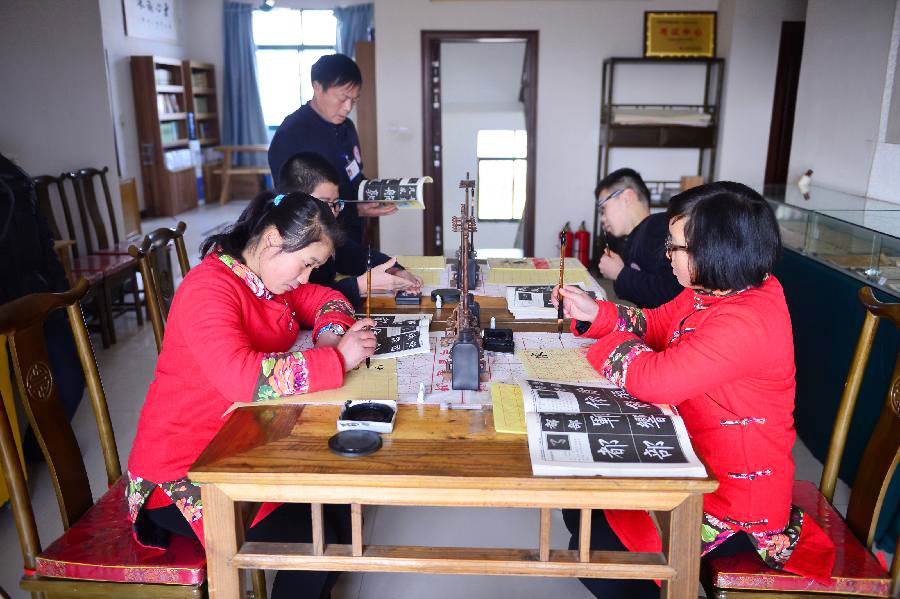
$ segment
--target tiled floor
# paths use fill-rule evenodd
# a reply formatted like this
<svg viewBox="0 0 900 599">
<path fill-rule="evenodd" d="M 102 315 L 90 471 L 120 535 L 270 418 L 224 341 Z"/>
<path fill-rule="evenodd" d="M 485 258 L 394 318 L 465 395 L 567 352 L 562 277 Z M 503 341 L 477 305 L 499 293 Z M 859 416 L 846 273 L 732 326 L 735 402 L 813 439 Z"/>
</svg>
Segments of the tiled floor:
<svg viewBox="0 0 900 599">
<path fill-rule="evenodd" d="M 366 538 L 375 543 L 415 544 L 449 546 L 467 544 L 515 547 L 537 547 L 538 517 L 536 510 L 490 509 L 391 508 L 381 507 L 366 511 Z M 566 597 L 572 599 L 591 597 L 577 580 L 548 578 L 363 573 L 343 575 L 333 596 L 337 599 L 400 599 L 426 596 L 435 599 L 446 597 L 490 598 L 517 597 Z M 126 462 L 134 438 L 137 419 L 151 377 L 156 355 L 151 326 L 138 327 L 129 313 L 115 320 L 119 342 L 107 350 L 100 350 L 96 339 L 97 357 L 108 400 L 122 464 Z M 192 265 L 199 261 L 197 248 L 207 232 L 236 219 L 247 202 L 232 202 L 224 206 L 202 207 L 173 219 L 157 219 L 143 222 L 144 233 L 161 226 L 173 226 L 179 218 L 187 223 L 186 242 Z M 17 589 L 22 567 L 17 532 L 8 506 L 0 510 L 0 586 L 14 598 L 25 598 L 27 594 Z M 30 487 L 37 509 L 37 520 L 41 538 L 47 543 L 62 533 L 54 491 L 45 467 L 32 465 L 30 469 Z M 105 474 L 94 421 L 88 400 L 82 402 L 72 424 L 83 450 L 95 495 L 105 489 Z M 794 450 L 797 478 L 818 481 L 823 467 L 799 440 Z M 564 548 L 568 537 L 558 512 L 553 523 L 553 547 Z M 842 512 L 846 510 L 848 488 L 839 480 L 835 503 Z"/>
</svg>

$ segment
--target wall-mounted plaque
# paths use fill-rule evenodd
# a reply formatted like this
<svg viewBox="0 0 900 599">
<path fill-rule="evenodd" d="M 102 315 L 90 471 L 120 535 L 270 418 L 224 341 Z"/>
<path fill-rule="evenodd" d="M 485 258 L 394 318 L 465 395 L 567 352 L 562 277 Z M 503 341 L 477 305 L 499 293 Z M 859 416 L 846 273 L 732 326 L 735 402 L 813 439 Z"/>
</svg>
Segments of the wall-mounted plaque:
<svg viewBox="0 0 900 599">
<path fill-rule="evenodd" d="M 681 12 L 669 12 L 647 11 L 645 15 L 644 34 L 644 56 L 652 58 L 714 58 L 716 49 L 716 12 L 685 11 Z"/>
</svg>

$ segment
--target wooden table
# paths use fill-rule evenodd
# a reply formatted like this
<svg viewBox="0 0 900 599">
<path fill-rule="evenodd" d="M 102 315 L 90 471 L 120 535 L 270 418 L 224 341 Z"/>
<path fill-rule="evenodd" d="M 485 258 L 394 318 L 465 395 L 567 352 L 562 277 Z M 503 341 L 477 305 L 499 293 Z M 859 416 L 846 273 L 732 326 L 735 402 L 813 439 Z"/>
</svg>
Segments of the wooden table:
<svg viewBox="0 0 900 599">
<path fill-rule="evenodd" d="M 435 406 L 402 405 L 399 409 L 394 432 L 384 436 L 384 446 L 370 457 L 344 458 L 330 452 L 326 440 L 334 434 L 338 406 L 258 406 L 237 410 L 189 471 L 190 479 L 202 483 L 209 593 L 212 599 L 238 597 L 240 568 L 382 571 L 435 573 L 662 579 L 661 597 L 695 599 L 698 595 L 700 531 L 703 495 L 718 488 L 715 479 L 666 479 L 555 477 L 532 477 L 526 437 L 494 432 L 491 411 L 441 411 Z M 536 531 L 540 549 L 389 546 L 366 544 L 362 534 L 362 505 L 385 505 L 536 508 Z M 655 510 L 663 535 L 662 553 L 607 552 L 589 550 L 590 511 L 593 507 Z M 247 501 L 311 502 L 314 534 L 310 544 L 245 543 L 235 503 Z M 551 550 L 549 545 L 552 508 L 581 508 L 582 528 L 579 550 Z M 321 504 L 351 504 L 353 542 L 349 545 L 325 545 Z"/>
</svg>

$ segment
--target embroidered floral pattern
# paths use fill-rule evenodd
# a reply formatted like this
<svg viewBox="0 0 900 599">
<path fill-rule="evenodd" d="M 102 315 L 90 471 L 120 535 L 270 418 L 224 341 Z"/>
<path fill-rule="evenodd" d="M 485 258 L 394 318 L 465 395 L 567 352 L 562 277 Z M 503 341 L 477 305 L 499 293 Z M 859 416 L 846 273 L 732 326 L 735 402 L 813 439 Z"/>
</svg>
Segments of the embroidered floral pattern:
<svg viewBox="0 0 900 599">
<path fill-rule="evenodd" d="M 751 542 L 762 560 L 771 568 L 782 569 L 790 557 L 800 537 L 804 516 L 804 512 L 796 506 L 792 506 L 787 527 L 783 530 L 762 532 L 747 533 Z M 704 512 L 701 528 L 701 555 L 707 554 L 733 535 L 741 531 L 728 523 Z"/>
<path fill-rule="evenodd" d="M 266 354 L 262 362 L 260 375 L 253 400 L 258 401 L 288 395 L 307 393 L 309 386 L 309 377 L 308 366 L 302 352 L 297 351 L 283 354 Z"/>
<path fill-rule="evenodd" d="M 602 369 L 603 376 L 620 388 L 625 388 L 628 368 L 633 360 L 642 352 L 652 351 L 650 347 L 640 340 L 633 339 L 624 342 L 618 346 L 611 352 Z"/>
<path fill-rule="evenodd" d="M 351 320 L 354 319 L 355 315 L 352 305 L 348 301 L 341 299 L 335 299 L 327 302 L 320 308 L 316 316 L 317 319 L 329 312 L 337 312 L 348 316 Z"/>
<path fill-rule="evenodd" d="M 202 515 L 201 487 L 185 478 L 174 481 L 160 484 L 160 487 L 170 498 L 189 523 L 193 523 L 201 519 Z"/>
<path fill-rule="evenodd" d="M 185 478 L 174 481 L 158 484 L 147 481 L 128 472 L 128 483 L 126 489 L 126 499 L 129 510 L 129 518 L 132 524 L 136 523 L 140 511 L 153 491 L 158 485 L 173 502 L 188 522 L 193 523 L 202 518 L 202 503 L 200 486 Z"/>
<path fill-rule="evenodd" d="M 125 498 L 127 502 L 129 511 L 129 519 L 133 524 L 136 520 L 141 508 L 157 485 L 141 478 L 135 476 L 128 472 L 128 483 L 126 487 Z"/>
<path fill-rule="evenodd" d="M 232 270 L 252 291 L 258 297 L 264 299 L 272 299 L 274 296 L 265 286 L 259 277 L 248 267 L 229 254 L 218 252 L 217 257 Z"/>
<path fill-rule="evenodd" d="M 645 335 L 647 328 L 647 321 L 642 309 L 633 307 L 619 305 L 616 325 L 614 330 L 629 332 L 641 337 Z"/>
</svg>

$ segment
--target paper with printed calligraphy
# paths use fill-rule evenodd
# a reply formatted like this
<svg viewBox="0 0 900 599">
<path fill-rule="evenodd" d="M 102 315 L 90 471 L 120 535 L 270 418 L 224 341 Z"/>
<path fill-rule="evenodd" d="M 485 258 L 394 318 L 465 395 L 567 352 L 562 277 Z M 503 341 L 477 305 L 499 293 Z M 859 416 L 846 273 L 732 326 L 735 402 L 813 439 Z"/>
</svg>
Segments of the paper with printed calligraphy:
<svg viewBox="0 0 900 599">
<path fill-rule="evenodd" d="M 682 419 L 668 406 L 641 402 L 623 390 L 607 384 L 595 383 L 574 383 L 555 380 L 523 379 L 520 383 L 522 394 L 533 474 L 552 476 L 669 477 L 706 477 L 706 470 L 694 452 Z"/>
</svg>

